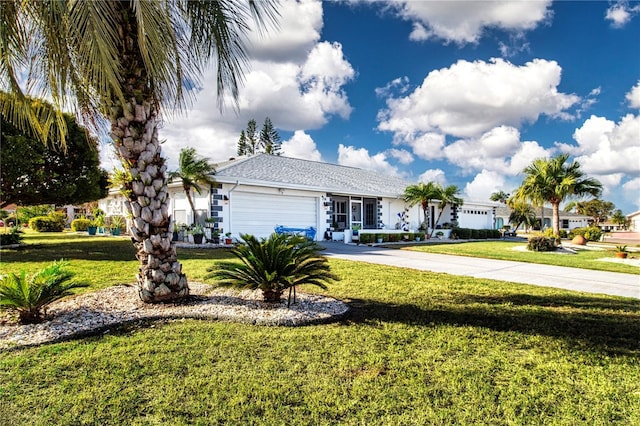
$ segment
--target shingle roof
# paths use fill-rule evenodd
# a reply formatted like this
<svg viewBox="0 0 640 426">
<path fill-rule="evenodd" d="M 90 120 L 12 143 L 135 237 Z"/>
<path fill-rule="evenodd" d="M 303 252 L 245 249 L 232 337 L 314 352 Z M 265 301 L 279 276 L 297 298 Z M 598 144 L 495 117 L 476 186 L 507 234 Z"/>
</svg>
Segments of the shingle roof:
<svg viewBox="0 0 640 426">
<path fill-rule="evenodd" d="M 412 184 L 400 178 L 388 176 L 362 169 L 306 160 L 263 154 L 258 154 L 250 157 L 243 157 L 218 164 L 216 168 L 216 179 L 222 182 L 233 182 L 238 181 L 242 184 L 251 184 L 288 187 L 294 188 L 299 187 L 329 192 L 376 196 L 387 196 L 398 197 L 403 195 L 405 187 Z"/>
</svg>

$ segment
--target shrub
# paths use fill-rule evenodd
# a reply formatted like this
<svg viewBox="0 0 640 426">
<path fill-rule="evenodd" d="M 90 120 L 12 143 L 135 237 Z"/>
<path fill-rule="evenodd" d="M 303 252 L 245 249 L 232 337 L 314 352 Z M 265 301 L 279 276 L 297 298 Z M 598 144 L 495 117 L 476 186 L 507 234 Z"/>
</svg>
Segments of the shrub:
<svg viewBox="0 0 640 426">
<path fill-rule="evenodd" d="M 455 229 L 451 232 L 454 232 L 458 239 L 470 239 L 471 237 L 471 230 L 467 228 L 453 228 Z"/>
<path fill-rule="evenodd" d="M 527 248 L 528 250 L 540 252 L 555 251 L 557 248 L 550 238 L 541 235 L 532 237 L 528 240 Z"/>
<path fill-rule="evenodd" d="M 46 307 L 51 303 L 61 298 L 72 294 L 71 289 L 82 287 L 87 287 L 89 284 L 70 281 L 74 274 L 64 269 L 69 263 L 62 260 L 53 263 L 32 276 L 27 277 L 24 270 L 18 275 L 12 273 L 0 279 L 0 308 L 17 311 L 19 315 L 19 321 L 24 324 L 41 322 L 43 318 L 42 314 L 46 315 Z"/>
<path fill-rule="evenodd" d="M 79 231 L 87 231 L 87 229 L 91 224 L 91 220 L 83 217 L 76 219 L 74 219 L 71 223 L 71 227 L 72 231 L 78 232 Z"/>
<path fill-rule="evenodd" d="M 29 219 L 29 227 L 34 230 L 40 232 L 60 232 L 64 230 L 65 223 L 65 219 L 63 214 L 59 213 L 52 213 L 47 216 L 37 216 Z"/>
<path fill-rule="evenodd" d="M 480 230 L 476 230 L 476 234 L 478 239 L 487 239 L 487 230 L 483 229 L 478 229 Z"/>
<path fill-rule="evenodd" d="M 375 234 L 367 233 L 360 233 L 359 236 L 359 242 L 363 244 L 369 244 L 375 242 Z"/>
<path fill-rule="evenodd" d="M 599 241 L 602 235 L 601 229 L 595 226 L 589 226 L 591 227 L 576 228 L 570 231 L 569 238 L 573 239 L 575 236 L 580 235 L 589 241 Z"/>
<path fill-rule="evenodd" d="M 289 289 L 288 307 L 291 301 L 291 289 L 298 285 L 311 284 L 327 289 L 325 283 L 339 278 L 330 272 L 330 267 L 325 257 L 319 255 L 321 247 L 314 242 L 301 236 L 280 234 L 273 233 L 269 238 L 259 240 L 252 235 L 240 234 L 244 242 L 231 251 L 242 262 L 222 262 L 208 271 L 212 272 L 207 276 L 218 279 L 218 285 L 262 290 L 265 302 L 279 302 L 284 290 Z"/>
<path fill-rule="evenodd" d="M 0 234 L 0 246 L 11 245 L 20 243 L 23 237 L 22 232 L 19 228 L 14 226 L 15 227 L 11 227 L 10 232 L 6 233 Z"/>
</svg>

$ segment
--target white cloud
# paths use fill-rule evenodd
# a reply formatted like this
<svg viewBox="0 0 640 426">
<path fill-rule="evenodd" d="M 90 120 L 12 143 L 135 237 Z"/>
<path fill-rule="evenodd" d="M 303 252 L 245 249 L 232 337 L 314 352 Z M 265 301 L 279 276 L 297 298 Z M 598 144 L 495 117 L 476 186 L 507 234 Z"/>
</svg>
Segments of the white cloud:
<svg viewBox="0 0 640 426">
<path fill-rule="evenodd" d="M 446 176 L 444 171 L 440 169 L 430 169 L 427 170 L 419 176 L 418 181 L 426 183 L 429 182 L 435 182 L 439 183 L 444 186 L 448 185 L 447 184 Z"/>
<path fill-rule="evenodd" d="M 566 110 L 576 104 L 580 98 L 576 95 L 560 93 L 557 89 L 561 75 L 561 67 L 554 61 L 536 59 L 520 67 L 500 59 L 493 59 L 489 62 L 480 61 L 470 62 L 461 60 L 449 67 L 430 72 L 419 87 L 406 97 L 387 99 L 387 109 L 378 112 L 379 130 L 394 132 L 394 142 L 412 145 L 422 136 L 430 133 L 451 135 L 457 137 L 477 137 L 492 129 L 503 125 L 517 127 L 524 122 L 534 122 L 542 115 L 562 118 L 567 115 Z"/>
<path fill-rule="evenodd" d="M 617 3 L 609 7 L 606 12 L 605 19 L 610 20 L 613 27 L 616 28 L 622 28 L 632 19 L 634 15 L 640 13 L 640 5 L 630 7 L 628 1 L 618 1 Z"/>
<path fill-rule="evenodd" d="M 403 149 L 394 149 L 396 148 L 387 150 L 387 153 L 392 157 L 396 159 L 400 163 L 406 165 L 411 163 L 415 160 L 414 159 L 413 155 L 409 152 Z"/>
<path fill-rule="evenodd" d="M 375 171 L 390 176 L 402 176 L 398 169 L 390 164 L 385 153 L 378 153 L 372 156 L 366 148 L 356 148 L 352 146 L 345 146 L 341 143 L 338 148 L 338 164 L 345 166 L 355 167 Z"/>
<path fill-rule="evenodd" d="M 405 94 L 409 89 L 409 81 L 408 77 L 404 76 L 395 79 L 388 83 L 383 87 L 375 88 L 375 94 L 379 97 L 390 97 L 394 93 Z"/>
<path fill-rule="evenodd" d="M 349 62 L 345 59 L 340 44 L 319 40 L 323 24 L 321 1 L 284 1 L 280 6 L 280 30 L 268 32 L 264 40 L 252 35 L 250 71 L 245 75 L 245 84 L 240 90 L 239 111 L 234 111 L 232 102 L 227 102 L 227 108 L 221 113 L 217 107 L 216 77 L 213 69 L 208 70 L 204 77 L 204 84 L 191 110 L 185 115 L 166 119 L 159 138 L 168 140 L 163 146 L 171 168 L 175 166 L 180 148 L 191 145 L 201 154 L 209 157 L 214 161 L 222 161 L 235 154 L 240 131 L 245 128 L 249 119 L 255 119 L 260 127 L 265 117 L 269 117 L 277 129 L 293 131 L 301 129 L 316 129 L 325 125 L 333 115 L 347 119 L 352 109 L 342 87 L 356 75 Z"/>
<path fill-rule="evenodd" d="M 635 178 L 628 181 L 622 185 L 623 193 L 624 198 L 628 201 L 634 204 L 637 209 L 640 210 L 640 176 Z"/>
<path fill-rule="evenodd" d="M 549 158 L 554 153 L 554 149 L 547 149 L 543 147 L 536 141 L 525 141 L 520 143 L 517 151 L 513 153 L 509 161 L 506 169 L 504 170 L 505 174 L 513 176 L 520 174 L 534 159 L 541 158 Z"/>
<path fill-rule="evenodd" d="M 626 94 L 626 98 L 629 103 L 630 107 L 635 108 L 639 108 L 640 110 L 640 79 L 637 84 L 632 88 L 630 92 Z"/>
<path fill-rule="evenodd" d="M 480 173 L 478 173 L 472 181 L 466 184 L 464 191 L 467 199 L 472 200 L 489 200 L 492 193 L 497 191 L 505 185 L 505 179 L 503 175 L 497 172 L 483 169 Z"/>
<path fill-rule="evenodd" d="M 617 123 L 602 117 L 592 116 L 583 123 L 582 127 L 576 129 L 573 136 L 578 145 L 558 144 L 561 149 L 574 155 L 581 164 L 584 171 L 588 174 L 600 174 L 623 173 L 636 174 L 640 173 L 640 145 L 637 140 L 640 133 L 640 116 L 628 114 Z"/>
<path fill-rule="evenodd" d="M 322 161 L 321 153 L 318 150 L 315 142 L 310 135 L 301 130 L 297 130 L 289 140 L 282 142 L 282 154 L 287 157 L 303 159 L 314 161 Z"/>
<path fill-rule="evenodd" d="M 495 1 L 489 2 L 467 1 L 440 2 L 430 1 L 398 1 L 391 3 L 391 7 L 395 9 L 402 18 L 413 23 L 413 30 L 410 35 L 410 39 L 418 41 L 434 38 L 442 39 L 446 42 L 454 42 L 458 44 L 477 43 L 482 36 L 483 31 L 487 28 L 496 28 L 516 33 L 534 29 L 551 15 L 549 8 L 551 1 Z"/>
</svg>

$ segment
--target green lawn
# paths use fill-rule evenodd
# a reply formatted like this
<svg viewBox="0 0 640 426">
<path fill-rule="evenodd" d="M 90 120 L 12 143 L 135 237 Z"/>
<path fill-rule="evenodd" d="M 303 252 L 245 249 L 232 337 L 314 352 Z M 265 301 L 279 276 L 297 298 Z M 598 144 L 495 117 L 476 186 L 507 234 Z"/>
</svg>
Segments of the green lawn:
<svg viewBox="0 0 640 426">
<path fill-rule="evenodd" d="M 578 268 L 635 274 L 640 274 L 640 268 L 619 263 L 596 260 L 603 258 L 614 258 L 614 246 L 609 250 L 600 251 L 583 249 L 578 249 L 576 254 L 561 254 L 554 252 L 538 252 L 513 250 L 513 248 L 526 245 L 526 242 L 516 242 L 496 240 L 486 241 L 455 243 L 434 243 L 405 246 L 388 246 L 392 247 L 399 247 L 403 249 L 435 253 L 516 261 L 545 264 Z M 630 257 L 639 257 L 640 253 L 630 253 Z"/>
<path fill-rule="evenodd" d="M 353 309 L 347 319 L 337 323 L 294 328 L 257 326 L 222 322 L 187 320 L 132 324 L 98 336 L 0 353 L 0 424 L 129 424 L 133 425 L 286 424 L 408 425 L 441 424 L 601 424 L 640 425 L 640 301 L 424 272 L 331 259 L 332 268 L 342 279 L 324 292 L 347 301 Z M 28 240 L 42 245 L 19 253 L 2 250 L 1 273 L 19 268 L 37 269 L 37 265 L 64 256 L 92 283 L 94 289 L 121 282 L 130 282 L 137 267 L 127 240 L 50 236 L 45 240 L 29 234 Z M 180 250 L 186 274 L 201 281 L 207 267 L 226 255 L 224 251 Z"/>
</svg>

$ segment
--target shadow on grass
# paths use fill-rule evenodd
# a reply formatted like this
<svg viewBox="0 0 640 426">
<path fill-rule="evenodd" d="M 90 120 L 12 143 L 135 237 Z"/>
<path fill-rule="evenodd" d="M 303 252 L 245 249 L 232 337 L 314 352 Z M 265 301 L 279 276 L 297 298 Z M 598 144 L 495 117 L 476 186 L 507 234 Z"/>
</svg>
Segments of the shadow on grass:
<svg viewBox="0 0 640 426">
<path fill-rule="evenodd" d="M 534 335 L 541 335 L 565 339 L 568 343 L 582 347 L 590 347 L 606 353 L 630 355 L 640 357 L 640 301 L 630 300 L 608 300 L 595 297 L 573 296 L 547 296 L 513 295 L 485 297 L 473 294 L 452 295 L 451 304 L 441 303 L 422 306 L 410 304 L 395 304 L 363 299 L 351 299 L 348 304 L 352 310 L 345 321 L 359 323 L 385 322 L 427 326 L 444 325 L 481 327 L 500 332 L 511 331 Z"/>
<path fill-rule="evenodd" d="M 130 239 L 99 237 L 94 241 L 88 238 L 82 238 L 68 240 L 60 239 L 60 236 L 51 236 L 50 240 L 60 240 L 44 243 L 39 242 L 31 243 L 27 240 L 25 245 L 15 249 L 3 249 L 1 255 L 3 263 L 34 261 L 49 261 L 62 258 L 70 260 L 113 261 L 137 261 L 135 255 L 136 251 Z M 178 260 L 197 259 L 226 259 L 232 257 L 228 249 L 223 248 L 211 249 L 183 249 L 178 247 Z M 46 240 L 48 236 L 42 237 L 38 238 Z"/>
</svg>

